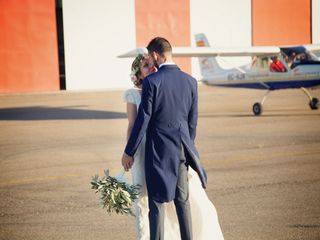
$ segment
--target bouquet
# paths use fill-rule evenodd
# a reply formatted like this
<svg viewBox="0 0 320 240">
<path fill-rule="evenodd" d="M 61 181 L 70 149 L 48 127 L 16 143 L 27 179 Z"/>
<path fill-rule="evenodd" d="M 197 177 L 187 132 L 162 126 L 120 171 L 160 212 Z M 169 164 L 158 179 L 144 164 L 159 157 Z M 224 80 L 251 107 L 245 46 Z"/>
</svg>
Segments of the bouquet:
<svg viewBox="0 0 320 240">
<path fill-rule="evenodd" d="M 108 213 L 114 212 L 124 214 L 129 214 L 135 216 L 131 209 L 134 200 L 138 198 L 139 193 L 140 185 L 128 185 L 125 181 L 120 178 L 112 177 L 109 174 L 109 170 L 104 170 L 105 175 L 100 179 L 98 175 L 93 176 L 91 182 L 91 188 L 96 190 L 96 193 L 100 192 L 101 196 L 100 197 L 100 203 L 105 209 L 106 207 Z M 124 171 L 122 175 L 123 178 Z"/>
</svg>

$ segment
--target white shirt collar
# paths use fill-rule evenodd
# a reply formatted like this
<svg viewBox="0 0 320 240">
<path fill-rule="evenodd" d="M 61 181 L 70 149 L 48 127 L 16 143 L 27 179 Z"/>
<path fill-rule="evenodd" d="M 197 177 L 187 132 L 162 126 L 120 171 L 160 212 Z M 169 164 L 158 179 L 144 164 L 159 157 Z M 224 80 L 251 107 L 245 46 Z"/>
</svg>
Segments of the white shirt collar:
<svg viewBox="0 0 320 240">
<path fill-rule="evenodd" d="M 175 65 L 175 63 L 173 62 L 167 62 L 160 64 L 159 68 L 160 68 L 165 65 Z"/>
</svg>

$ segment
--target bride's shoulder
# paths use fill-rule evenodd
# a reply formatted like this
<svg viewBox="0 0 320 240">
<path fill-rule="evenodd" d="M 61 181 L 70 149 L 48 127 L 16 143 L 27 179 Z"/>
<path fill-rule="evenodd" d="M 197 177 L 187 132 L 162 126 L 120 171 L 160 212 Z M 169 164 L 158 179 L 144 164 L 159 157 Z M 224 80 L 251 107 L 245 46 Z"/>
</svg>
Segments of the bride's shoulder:
<svg viewBox="0 0 320 240">
<path fill-rule="evenodd" d="M 129 95 L 133 95 L 133 96 L 137 94 L 139 90 L 136 88 L 130 88 L 126 90 L 125 90 L 123 94 L 124 96 Z"/>
<path fill-rule="evenodd" d="M 137 97 L 135 97 L 138 92 L 138 89 L 134 88 L 130 88 L 126 90 L 125 90 L 123 94 L 123 97 L 122 97 L 125 102 L 131 103 L 135 103 L 135 98 Z"/>
</svg>

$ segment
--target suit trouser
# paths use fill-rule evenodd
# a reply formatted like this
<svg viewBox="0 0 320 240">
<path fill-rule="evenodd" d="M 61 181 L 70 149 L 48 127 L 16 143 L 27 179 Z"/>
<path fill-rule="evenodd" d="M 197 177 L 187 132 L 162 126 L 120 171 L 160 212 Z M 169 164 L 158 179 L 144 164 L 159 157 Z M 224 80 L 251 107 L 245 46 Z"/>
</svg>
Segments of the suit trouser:
<svg viewBox="0 0 320 240">
<path fill-rule="evenodd" d="M 176 188 L 176 192 L 174 202 L 179 223 L 181 239 L 184 240 L 192 240 L 192 232 L 191 213 L 189 199 L 188 174 L 186 163 L 186 160 L 183 149 L 180 156 L 181 160 L 179 168 L 179 174 Z M 149 214 L 150 236 L 150 240 L 164 240 L 164 203 L 160 203 L 156 201 L 149 198 Z"/>
</svg>

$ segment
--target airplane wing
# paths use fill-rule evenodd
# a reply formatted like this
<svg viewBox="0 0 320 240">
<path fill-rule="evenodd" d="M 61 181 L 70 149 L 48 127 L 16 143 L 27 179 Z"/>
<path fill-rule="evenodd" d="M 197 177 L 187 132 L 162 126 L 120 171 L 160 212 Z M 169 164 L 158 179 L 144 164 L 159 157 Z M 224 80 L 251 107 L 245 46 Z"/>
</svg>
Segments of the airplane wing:
<svg viewBox="0 0 320 240">
<path fill-rule="evenodd" d="M 142 48 L 137 48 L 132 50 L 128 52 L 118 56 L 118 58 L 128 58 L 135 57 L 140 54 L 147 54 L 148 52 L 147 48 L 144 48 L 140 47 Z"/>
<path fill-rule="evenodd" d="M 274 47 L 270 46 L 262 47 L 255 47 L 231 48 L 224 48 L 202 47 L 173 47 L 172 51 L 173 57 L 215 57 L 219 56 L 226 57 L 230 57 L 253 56 L 272 56 L 276 55 L 280 53 L 280 47 Z M 137 48 L 117 57 L 122 58 L 126 58 L 135 57 L 139 54 L 147 53 L 147 48 Z"/>
<path fill-rule="evenodd" d="M 307 44 L 302 46 L 306 47 L 305 48 L 311 52 L 319 52 L 320 50 L 320 44 Z"/>
<path fill-rule="evenodd" d="M 320 53 L 320 44 L 306 44 L 308 45 L 303 45 L 308 51 L 318 54 Z"/>
<path fill-rule="evenodd" d="M 203 47 L 175 47 L 177 48 L 173 48 L 173 56 L 178 57 L 215 57 L 219 56 L 224 57 L 231 57 L 252 56 L 265 56 L 276 55 L 280 52 L 280 48 L 276 47 L 258 47 L 236 48 L 223 48 Z"/>
</svg>

